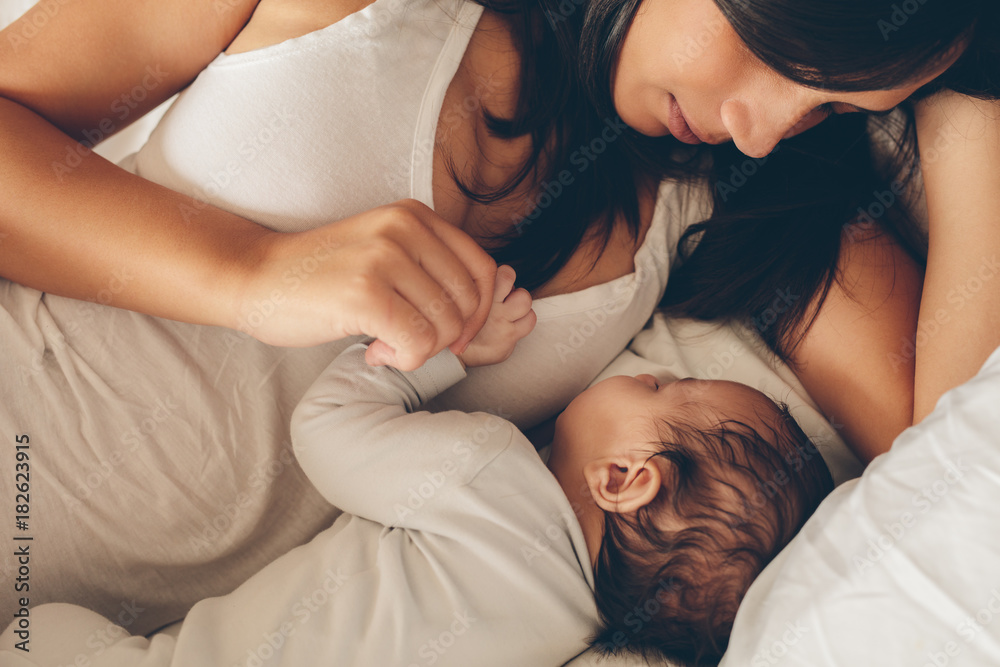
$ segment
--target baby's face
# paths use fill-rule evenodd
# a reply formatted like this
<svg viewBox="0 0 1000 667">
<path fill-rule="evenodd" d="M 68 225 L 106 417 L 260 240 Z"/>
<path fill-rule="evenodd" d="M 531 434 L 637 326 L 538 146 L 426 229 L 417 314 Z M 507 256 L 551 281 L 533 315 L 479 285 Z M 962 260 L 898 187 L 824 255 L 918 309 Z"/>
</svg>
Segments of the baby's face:
<svg viewBox="0 0 1000 667">
<path fill-rule="evenodd" d="M 602 543 L 604 514 L 596 503 L 595 487 L 606 487 L 614 476 L 628 474 L 640 460 L 643 467 L 652 454 L 661 450 L 661 425 L 675 423 L 679 420 L 696 429 L 710 429 L 727 420 L 737 420 L 758 429 L 763 420 L 777 412 L 776 406 L 760 392 L 736 382 L 687 379 L 661 382 L 649 374 L 634 377 L 616 376 L 600 382 L 579 395 L 557 419 L 548 466 L 575 509 L 585 535 L 593 564 Z M 642 472 L 632 479 L 640 479 Z"/>
<path fill-rule="evenodd" d="M 660 382 L 651 375 L 640 375 L 635 377 L 617 376 L 601 381 L 576 397 L 557 420 L 555 444 L 561 451 L 552 450 L 565 463 L 572 462 L 581 464 L 620 448 L 654 451 L 649 444 L 659 441 L 658 424 L 681 418 L 697 427 L 703 422 L 706 429 L 717 426 L 720 422 L 731 419 L 754 425 L 759 423 L 762 415 L 774 414 L 775 406 L 764 394 L 743 384 L 728 381 L 687 379 Z"/>
</svg>

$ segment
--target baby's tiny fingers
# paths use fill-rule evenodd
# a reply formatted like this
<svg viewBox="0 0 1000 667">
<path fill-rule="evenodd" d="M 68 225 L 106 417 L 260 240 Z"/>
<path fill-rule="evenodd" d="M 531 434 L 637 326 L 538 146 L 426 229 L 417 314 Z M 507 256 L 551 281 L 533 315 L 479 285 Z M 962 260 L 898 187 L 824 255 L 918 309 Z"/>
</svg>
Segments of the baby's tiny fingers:
<svg viewBox="0 0 1000 667">
<path fill-rule="evenodd" d="M 525 288 L 518 288 L 509 294 L 503 302 L 505 308 L 504 312 L 508 319 L 512 321 L 522 317 L 531 310 L 533 301 L 530 294 Z"/>
<path fill-rule="evenodd" d="M 533 310 L 529 310 L 527 314 L 512 323 L 513 328 L 517 341 L 527 336 L 533 329 L 537 322 L 537 315 Z"/>
<path fill-rule="evenodd" d="M 494 293 L 494 303 L 502 303 L 509 294 L 510 294 L 516 279 L 516 274 L 513 268 L 507 265 L 501 265 L 497 270 Z"/>
</svg>

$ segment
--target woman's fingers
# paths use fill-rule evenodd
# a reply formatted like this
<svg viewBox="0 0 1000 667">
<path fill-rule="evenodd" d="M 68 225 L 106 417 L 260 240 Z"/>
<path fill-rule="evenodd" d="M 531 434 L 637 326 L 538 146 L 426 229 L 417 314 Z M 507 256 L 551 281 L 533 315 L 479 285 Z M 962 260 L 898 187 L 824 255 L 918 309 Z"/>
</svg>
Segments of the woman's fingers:
<svg viewBox="0 0 1000 667">
<path fill-rule="evenodd" d="M 413 200 L 407 200 L 388 207 L 405 223 L 391 228 L 391 233 L 433 283 L 426 282 L 419 273 L 394 272 L 396 288 L 434 327 L 438 337 L 433 354 L 448 345 L 455 351 L 462 350 L 481 328 L 489 314 L 496 270 L 496 263 L 471 237 L 448 223 L 426 206 Z"/>
<path fill-rule="evenodd" d="M 488 299 L 492 294 L 492 285 L 496 270 L 496 263 L 468 234 L 447 222 L 427 206 L 415 200 L 404 200 L 387 207 L 396 218 L 403 223 L 390 232 L 397 241 L 404 244 L 418 263 L 441 284 L 454 300 L 465 317 L 470 317 L 480 309 L 482 298 Z M 481 287 L 489 283 L 490 291 L 486 291 Z"/>
<path fill-rule="evenodd" d="M 458 338 L 445 343 L 454 351 L 461 351 L 483 326 L 489 314 L 497 266 L 492 258 L 466 233 L 450 224 L 425 205 L 415 200 L 405 200 L 383 208 L 393 217 L 388 222 L 388 234 L 406 248 L 425 271 L 439 284 L 442 291 L 439 297 L 453 301 L 462 314 L 463 326 Z"/>
<path fill-rule="evenodd" d="M 425 273 L 437 282 L 441 293 L 434 298 L 445 299 L 455 304 L 463 319 L 470 318 L 478 311 L 482 297 L 469 267 L 449 243 L 454 243 L 463 237 L 474 244 L 461 230 L 453 230 L 458 235 L 449 235 L 446 241 L 434 228 L 438 225 L 450 226 L 429 209 L 416 211 L 412 207 L 403 209 L 403 216 L 413 216 L 412 220 L 391 231 L 391 238 L 408 252 Z"/>
<path fill-rule="evenodd" d="M 463 266 L 471 282 L 469 294 L 461 294 L 463 306 L 470 303 L 476 304 L 471 313 L 466 317 L 465 326 L 460 337 L 449 346 L 456 353 L 461 352 L 475 336 L 486 322 L 491 308 L 497 271 L 496 262 L 470 236 L 445 221 L 424 206 L 431 215 L 427 217 L 431 230 L 455 255 Z M 463 308 L 463 314 L 468 312 Z"/>
<path fill-rule="evenodd" d="M 383 360 L 405 370 L 416 368 L 447 345 L 460 350 L 479 331 L 488 316 L 493 297 L 496 268 L 492 259 L 466 233 L 452 227 L 420 202 L 406 201 L 368 211 L 314 230 L 291 234 L 275 233 L 266 237 L 237 309 L 249 324 L 240 328 L 269 344 L 296 346 L 319 344 L 354 334 L 366 334 L 381 341 L 370 348 L 369 360 Z"/>
<path fill-rule="evenodd" d="M 378 338 L 366 351 L 366 361 L 371 365 L 391 365 L 403 371 L 415 370 L 445 346 L 438 346 L 434 328 L 410 302 L 397 293 L 393 293 L 388 296 L 386 307 L 372 309 L 368 320 L 361 325 L 368 331 L 381 333 L 373 334 Z"/>
<path fill-rule="evenodd" d="M 432 355 L 458 339 L 464 328 L 465 320 L 449 290 L 445 289 L 425 271 L 423 266 L 411 261 L 401 262 L 392 269 L 392 289 L 412 306 L 415 314 L 411 314 L 409 320 L 405 322 L 405 331 L 411 336 L 428 332 L 432 333 L 434 342 Z"/>
</svg>

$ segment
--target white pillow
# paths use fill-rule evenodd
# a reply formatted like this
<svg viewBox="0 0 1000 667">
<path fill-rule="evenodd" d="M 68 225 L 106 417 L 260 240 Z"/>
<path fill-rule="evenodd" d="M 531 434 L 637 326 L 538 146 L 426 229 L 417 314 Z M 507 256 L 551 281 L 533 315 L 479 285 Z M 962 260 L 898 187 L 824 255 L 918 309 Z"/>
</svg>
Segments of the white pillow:
<svg viewBox="0 0 1000 667">
<path fill-rule="evenodd" d="M 753 584 L 738 613 L 730 647 L 722 663 L 723 667 L 900 665 L 944 667 L 948 665 L 1000 665 L 1000 354 L 997 350 L 974 379 L 945 395 L 929 418 L 900 435 L 889 452 L 875 459 L 859 480 L 845 484 L 827 498 L 805 528 Z"/>
</svg>

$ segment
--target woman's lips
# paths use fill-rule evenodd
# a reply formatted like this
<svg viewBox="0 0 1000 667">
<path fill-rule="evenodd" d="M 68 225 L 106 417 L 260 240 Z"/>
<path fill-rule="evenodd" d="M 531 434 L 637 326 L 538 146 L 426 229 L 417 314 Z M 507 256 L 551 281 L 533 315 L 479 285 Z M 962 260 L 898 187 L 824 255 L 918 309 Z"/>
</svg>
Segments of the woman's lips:
<svg viewBox="0 0 1000 667">
<path fill-rule="evenodd" d="M 704 142 L 693 130 L 686 119 L 677 101 L 673 95 L 669 95 L 669 109 L 667 121 L 667 126 L 672 136 L 683 143 L 690 144 L 699 144 Z"/>
</svg>

